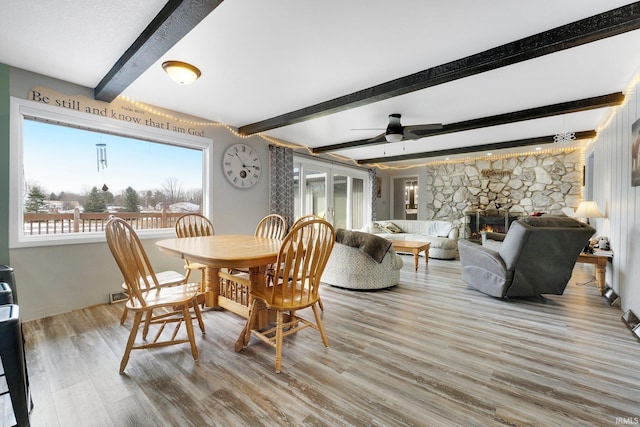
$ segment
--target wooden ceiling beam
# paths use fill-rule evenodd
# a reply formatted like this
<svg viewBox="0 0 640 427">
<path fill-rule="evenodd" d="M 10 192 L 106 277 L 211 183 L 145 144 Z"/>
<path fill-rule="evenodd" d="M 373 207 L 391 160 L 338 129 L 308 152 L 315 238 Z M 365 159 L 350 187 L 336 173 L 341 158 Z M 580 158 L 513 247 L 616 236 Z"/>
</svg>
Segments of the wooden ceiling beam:
<svg viewBox="0 0 640 427">
<path fill-rule="evenodd" d="M 379 163 L 384 163 L 413 160 L 443 156 L 447 156 L 471 153 L 483 151 L 488 151 L 536 145 L 549 144 L 554 142 L 555 135 L 531 138 L 494 143 L 472 146 L 433 151 L 429 152 L 415 153 L 404 155 L 392 156 L 364 159 L 356 160 L 359 165 Z M 595 138 L 598 133 L 594 130 L 575 132 L 576 140 L 588 139 Z"/>
<path fill-rule="evenodd" d="M 624 101 L 624 93 L 619 92 L 610 94 L 544 106 L 497 115 L 443 125 L 441 129 L 414 131 L 413 133 L 421 137 L 428 137 L 483 128 L 548 117 L 619 105 Z M 377 145 L 387 142 L 383 140 L 373 142 L 369 139 L 360 140 L 313 148 L 312 152 L 316 154 L 354 148 L 366 145 Z"/>
<path fill-rule="evenodd" d="M 640 1 L 571 23 L 444 64 L 352 93 L 294 111 L 240 127 L 238 132 L 249 135 L 314 119 L 427 88 L 532 59 L 638 29 L 640 28 Z"/>
<path fill-rule="evenodd" d="M 216 8 L 224 0 L 169 0 L 163 8 L 113 66 L 94 89 L 94 98 L 101 101 L 110 102 L 114 99 L 168 51 L 172 47 Z"/>
</svg>

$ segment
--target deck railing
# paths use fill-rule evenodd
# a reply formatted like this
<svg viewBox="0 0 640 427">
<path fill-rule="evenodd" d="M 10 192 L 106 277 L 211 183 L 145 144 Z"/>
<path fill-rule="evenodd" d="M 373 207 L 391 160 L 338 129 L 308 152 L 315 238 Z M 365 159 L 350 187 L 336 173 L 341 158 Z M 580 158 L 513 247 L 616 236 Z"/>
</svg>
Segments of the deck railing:
<svg viewBox="0 0 640 427">
<path fill-rule="evenodd" d="M 81 213 L 77 210 L 72 213 L 41 213 L 37 214 L 29 213 L 24 213 L 24 235 L 37 235 L 90 232 L 103 232 L 108 219 L 112 216 L 124 219 L 136 229 L 146 229 L 173 228 L 177 219 L 185 212 L 169 212 L 165 210 L 157 212 L 145 212 L 141 213 L 129 212 Z"/>
</svg>

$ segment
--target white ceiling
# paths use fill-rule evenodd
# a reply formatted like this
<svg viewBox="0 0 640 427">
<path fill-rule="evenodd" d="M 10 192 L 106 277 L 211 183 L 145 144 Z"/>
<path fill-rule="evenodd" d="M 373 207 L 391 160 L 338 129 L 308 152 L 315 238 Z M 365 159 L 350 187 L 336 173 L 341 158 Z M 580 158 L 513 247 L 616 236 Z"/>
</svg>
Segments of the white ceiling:
<svg viewBox="0 0 640 427">
<path fill-rule="evenodd" d="M 326 0 L 322 2 L 299 0 L 226 0 L 125 90 L 122 95 L 149 104 L 239 127 L 345 95 L 632 3 L 620 0 L 540 0 L 533 2 L 502 0 L 427 1 L 423 0 Z M 270 136 L 312 148 L 374 137 L 384 130 L 352 130 L 362 128 L 385 129 L 388 114 L 401 112 L 403 125 L 438 122 L 446 124 L 623 91 L 640 67 L 640 29 L 574 48 L 338 113 L 264 132 Z M 61 0 L 54 2 L 47 0 L 0 0 L 0 62 L 90 87 L 95 87 L 164 5 L 162 0 Z M 356 159 L 424 152 L 550 135 L 565 130 L 578 131 L 596 129 L 607 113 L 607 108 L 409 141 L 336 151 L 341 155 Z M 202 69 L 202 77 L 191 86 L 180 86 L 169 80 L 159 65 L 168 59 L 189 62 Z"/>
</svg>

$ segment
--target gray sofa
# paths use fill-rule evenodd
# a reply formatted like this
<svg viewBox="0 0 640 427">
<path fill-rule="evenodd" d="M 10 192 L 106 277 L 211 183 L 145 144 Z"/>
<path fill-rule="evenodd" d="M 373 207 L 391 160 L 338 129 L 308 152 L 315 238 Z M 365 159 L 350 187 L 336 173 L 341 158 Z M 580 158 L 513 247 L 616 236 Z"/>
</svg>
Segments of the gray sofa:
<svg viewBox="0 0 640 427">
<path fill-rule="evenodd" d="M 360 231 L 373 234 L 391 240 L 423 241 L 431 243 L 429 254 L 429 258 L 446 259 L 454 259 L 458 257 L 458 243 L 459 231 L 453 222 L 441 220 L 405 220 L 393 219 L 395 220 L 374 221 L 365 225 Z M 396 225 L 400 231 L 396 232 L 391 232 L 391 228 L 384 226 L 390 223 Z"/>
<path fill-rule="evenodd" d="M 466 284 L 489 295 L 497 297 L 517 297 L 538 296 L 542 294 L 562 294 L 571 276 L 574 265 L 581 251 L 595 231 L 592 227 L 575 219 L 563 216 L 525 217 L 512 223 L 506 235 L 491 233 L 484 236 L 484 246 L 467 240 L 458 241 L 463 280 Z"/>
</svg>

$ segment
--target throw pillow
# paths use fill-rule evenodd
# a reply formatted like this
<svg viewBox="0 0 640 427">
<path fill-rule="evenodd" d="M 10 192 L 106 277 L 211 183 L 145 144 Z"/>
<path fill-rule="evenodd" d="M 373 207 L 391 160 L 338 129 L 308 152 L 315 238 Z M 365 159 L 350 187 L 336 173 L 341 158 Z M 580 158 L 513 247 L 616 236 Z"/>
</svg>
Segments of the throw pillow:
<svg viewBox="0 0 640 427">
<path fill-rule="evenodd" d="M 398 227 L 398 226 L 391 222 L 387 222 L 385 223 L 381 223 L 380 225 L 382 229 L 386 232 L 390 234 L 394 234 L 401 233 L 404 231 Z"/>
</svg>

